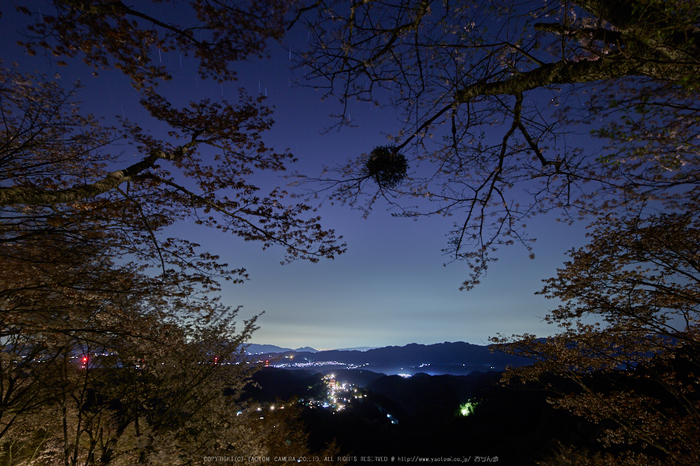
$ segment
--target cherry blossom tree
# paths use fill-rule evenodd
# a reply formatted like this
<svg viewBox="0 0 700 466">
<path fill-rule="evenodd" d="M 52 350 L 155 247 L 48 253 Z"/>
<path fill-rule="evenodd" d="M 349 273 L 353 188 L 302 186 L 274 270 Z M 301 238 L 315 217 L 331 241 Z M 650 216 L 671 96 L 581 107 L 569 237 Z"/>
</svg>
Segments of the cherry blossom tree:
<svg viewBox="0 0 700 466">
<path fill-rule="evenodd" d="M 272 125 L 271 110 L 241 90 L 236 102 L 199 100 L 183 107 L 174 104 L 160 85 L 174 77 L 155 57 L 168 52 L 196 60 L 201 79 L 235 81 L 237 61 L 265 57 L 268 43 L 284 35 L 292 2 L 167 2 L 178 15 L 156 1 L 129 6 L 121 2 L 65 0 L 42 10 L 30 2 L 16 9 L 28 19 L 27 35 L 16 36 L 24 52 L 44 55 L 57 66 L 83 67 L 93 74 L 89 86 L 109 85 L 103 70 L 120 70 L 148 116 L 138 121 L 123 119 L 118 127 L 105 124 L 101 116 L 85 111 L 79 100 L 82 84 L 67 85 L 59 78 L 25 71 L 21 62 L 0 67 L 0 351 L 0 435 L 4 461 L 40 464 L 86 464 L 187 463 L 216 452 L 233 451 L 252 455 L 271 451 L 272 433 L 251 420 L 235 422 L 236 396 L 252 371 L 243 350 L 255 327 L 255 317 L 235 328 L 236 309 L 222 305 L 216 295 L 224 281 L 240 282 L 248 278 L 242 266 L 231 267 L 212 252 L 168 229 L 184 220 L 266 247 L 279 246 L 286 252 L 286 260 L 331 258 L 345 250 L 332 230 L 323 229 L 311 206 L 293 200 L 283 187 L 259 187 L 259 173 L 279 173 L 295 160 L 291 153 L 267 147 L 262 136 Z M 125 146 L 136 158 L 123 156 Z M 294 446 L 304 452 L 303 441 Z"/>
<path fill-rule="evenodd" d="M 554 278 L 548 279 L 542 292 L 546 297 L 559 300 L 562 304 L 548 314 L 547 321 L 559 327 L 559 334 L 543 339 L 528 335 L 494 338 L 498 349 L 530 357 L 536 362 L 532 365 L 507 371 L 506 378 L 512 380 L 549 380 L 554 405 L 601 424 L 603 446 L 612 447 L 605 462 L 610 464 L 693 464 L 698 461 L 697 446 L 700 439 L 700 405 L 698 372 L 700 281 L 698 254 L 700 227 L 696 205 L 682 213 L 659 213 L 653 216 L 619 218 L 608 216 L 598 222 L 590 236 L 591 244 L 570 253 L 571 258 Z M 552 376 L 560 377 L 572 384 L 552 383 Z"/>
<path fill-rule="evenodd" d="M 401 215 L 412 217 L 438 215 L 455 218 L 445 252 L 455 260 L 466 259 L 473 272 L 463 285 L 467 289 L 477 283 L 499 245 L 517 243 L 530 247 L 525 225 L 532 216 L 553 210 L 567 221 L 608 209 L 624 208 L 658 197 L 671 206 L 697 187 L 698 119 L 698 6 L 696 1 L 618 0 L 516 2 L 511 0 L 451 2 L 420 0 L 347 2 L 319 0 L 301 9 L 297 20 L 310 28 L 310 46 L 299 51 L 298 82 L 321 89 L 340 102 L 337 125 L 351 124 L 349 105 L 387 106 L 398 110 L 403 129 L 389 136 L 392 151 L 408 159 L 409 170 L 401 169 L 401 182 L 383 186 L 371 169 L 372 149 L 338 169 L 328 169 L 318 177 L 300 176 L 314 194 L 330 197 L 369 211 L 378 200 L 384 200 Z"/>
</svg>

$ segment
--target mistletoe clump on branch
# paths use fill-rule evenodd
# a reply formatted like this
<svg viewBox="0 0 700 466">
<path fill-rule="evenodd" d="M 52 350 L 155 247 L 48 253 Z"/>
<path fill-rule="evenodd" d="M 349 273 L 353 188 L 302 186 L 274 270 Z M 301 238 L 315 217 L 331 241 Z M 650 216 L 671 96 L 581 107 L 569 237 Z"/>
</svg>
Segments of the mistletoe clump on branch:
<svg viewBox="0 0 700 466">
<path fill-rule="evenodd" d="M 582 219 L 593 223 L 589 247 L 572 252 L 572 259 L 546 287 L 543 293 L 564 303 L 547 317 L 562 332 L 543 341 L 530 334 L 496 339 L 500 349 L 534 358 L 536 365 L 508 372 L 507 377 L 548 382 L 552 373 L 576 383 L 577 392 L 553 394 L 552 403 L 601 424 L 601 452 L 564 447 L 549 464 L 697 464 L 700 439 L 699 319 L 698 218 L 700 190 L 700 2 L 684 0 L 589 0 L 522 2 L 513 0 L 449 2 L 418 0 L 348 2 L 320 0 L 299 17 L 310 29 L 309 49 L 298 60 L 306 82 L 341 100 L 340 124 L 346 124 L 349 100 L 398 109 L 402 128 L 391 136 L 397 149 L 411 152 L 414 171 L 401 180 L 402 188 L 391 200 L 361 180 L 367 169 L 359 159 L 308 181 L 312 191 L 328 193 L 329 198 L 364 206 L 366 213 L 381 198 L 400 208 L 401 201 L 419 206 L 404 209 L 404 216 L 442 215 L 455 219 L 445 251 L 454 259 L 466 260 L 472 271 L 462 288 L 476 286 L 500 245 L 520 243 L 529 249 L 526 224 L 534 216 L 554 212 L 566 222 Z"/>
<path fill-rule="evenodd" d="M 338 123 L 347 124 L 348 102 L 355 100 L 398 110 L 403 127 L 392 136 L 396 148 L 415 157 L 415 173 L 402 179 L 402 192 L 392 201 L 392 208 L 406 200 L 405 215 L 440 215 L 455 218 L 445 252 L 455 259 L 465 259 L 475 272 L 464 284 L 467 289 L 477 282 L 500 244 L 520 243 L 529 246 L 525 223 L 535 215 L 555 211 L 566 221 L 659 199 L 671 206 L 689 190 L 696 190 L 700 176 L 698 152 L 700 39 L 698 2 L 682 0 L 589 0 L 522 3 L 510 0 L 441 3 L 425 0 L 347 2 L 324 0 L 307 7 L 298 19 L 309 27 L 309 48 L 297 56 L 304 83 L 338 97 L 343 106 Z M 365 165 L 352 161 L 340 169 L 327 169 L 322 177 L 304 179 L 318 192 L 330 192 L 329 197 L 369 208 L 384 196 L 359 182 Z M 416 198 L 432 201 L 419 209 L 412 206 Z"/>
<path fill-rule="evenodd" d="M 395 188 L 406 176 L 408 168 L 408 164 L 405 156 L 399 152 L 394 146 L 379 146 L 372 150 L 365 164 L 365 168 L 368 176 L 374 180 L 380 188 Z"/>
</svg>

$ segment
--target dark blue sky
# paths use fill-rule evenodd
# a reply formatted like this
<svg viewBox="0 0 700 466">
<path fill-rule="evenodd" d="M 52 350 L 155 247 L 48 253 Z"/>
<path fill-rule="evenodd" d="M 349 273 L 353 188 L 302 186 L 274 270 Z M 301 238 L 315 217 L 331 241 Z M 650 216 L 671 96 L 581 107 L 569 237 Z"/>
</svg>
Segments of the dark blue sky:
<svg viewBox="0 0 700 466">
<path fill-rule="evenodd" d="M 503 247 L 481 284 L 471 291 L 458 290 L 470 272 L 465 263 L 456 262 L 443 266 L 450 259 L 442 254 L 453 219 L 434 217 L 416 220 L 394 217 L 380 204 L 366 220 L 360 211 L 326 202 L 320 210 L 325 228 L 334 228 L 348 244 L 348 251 L 334 260 L 313 264 L 301 262 L 280 266 L 282 250 L 260 251 L 256 244 L 232 241 L 210 232 L 188 227 L 186 234 L 199 237 L 205 234 L 212 244 L 222 245 L 221 255 L 230 263 L 247 267 L 251 278 L 247 284 L 226 288 L 223 301 L 231 305 L 244 305 L 244 316 L 265 311 L 253 341 L 288 347 L 311 346 L 317 348 L 399 345 L 415 342 L 424 344 L 459 340 L 484 345 L 495 334 L 534 333 L 542 336 L 556 330 L 542 322 L 542 318 L 555 303 L 535 294 L 542 286 L 541 280 L 552 276 L 563 263 L 567 249 L 585 244 L 584 224 L 570 226 L 557 222 L 554 216 L 537 218 L 530 223 L 529 234 L 537 239 L 533 249 L 535 260 L 528 259 L 529 252 L 522 246 Z M 267 91 L 268 103 L 275 106 L 275 125 L 265 140 L 278 149 L 289 148 L 300 160 L 293 168 L 310 176 L 319 175 L 323 165 L 341 164 L 388 142 L 387 136 L 400 127 L 399 115 L 391 108 L 377 109 L 365 103 L 354 103 L 349 112 L 357 126 L 323 132 L 333 122 L 327 116 L 340 110 L 336 102 L 321 100 L 322 92 L 290 84 L 289 51 L 276 46 L 271 60 L 241 67 L 241 82 L 250 92 Z M 494 132 L 501 134 L 507 129 L 493 128 Z M 217 85 L 212 85 L 210 93 L 215 94 Z"/>
<path fill-rule="evenodd" d="M 541 280 L 552 276 L 565 259 L 565 250 L 584 244 L 584 225 L 566 226 L 547 216 L 530 221 L 529 235 L 538 239 L 534 246 L 534 261 L 522 246 L 504 247 L 481 284 L 469 292 L 459 292 L 459 286 L 470 274 L 466 264 L 459 262 L 443 266 L 448 259 L 441 254 L 452 219 L 436 217 L 417 221 L 392 217 L 380 204 L 366 220 L 361 213 L 348 207 L 326 203 L 319 209 L 325 228 L 334 228 L 348 244 L 348 252 L 334 260 L 313 264 L 299 261 L 282 267 L 283 250 L 273 248 L 262 252 L 259 245 L 185 223 L 178 225 L 176 233 L 200 243 L 234 267 L 246 267 L 251 279 L 243 285 L 224 284 L 223 302 L 231 306 L 243 305 L 242 318 L 265 311 L 253 341 L 287 347 L 337 348 L 363 346 L 403 345 L 413 342 L 426 344 L 459 340 L 483 345 L 495 334 L 533 333 L 541 336 L 557 330 L 541 322 L 543 317 L 556 303 L 533 294 L 541 288 Z M 180 103 L 203 98 L 234 100 L 241 85 L 252 95 L 267 94 L 267 104 L 275 106 L 273 130 L 263 136 L 268 145 L 281 150 L 288 148 L 300 161 L 289 168 L 312 176 L 319 174 L 323 165 L 340 164 L 389 141 L 386 137 L 400 127 L 399 116 L 391 108 L 377 109 L 367 104 L 354 104 L 349 113 L 358 127 L 323 133 L 323 129 L 332 123 L 327 116 L 339 110 L 333 101 L 321 102 L 321 92 L 294 86 L 290 70 L 290 53 L 284 47 L 274 46 L 271 59 L 239 65 L 240 81 L 222 85 L 197 79 L 194 65 L 172 53 L 161 56 L 174 73 L 174 81 L 162 87 Z M 56 70 L 66 84 L 80 78 L 87 87 L 78 95 L 88 110 L 111 119 L 118 114 L 138 122 L 144 114 L 126 78 L 112 70 L 92 79 L 87 69 L 77 66 L 54 69 L 46 59 L 22 57 L 12 44 L 17 40 L 17 14 L 4 7 L 0 27 L 5 65 L 18 60 L 26 72 L 36 70 L 52 74 Z M 267 173 L 259 181 L 268 186 L 288 184 L 289 180 Z M 128 148 L 123 148 L 125 161 L 133 157 Z"/>
</svg>

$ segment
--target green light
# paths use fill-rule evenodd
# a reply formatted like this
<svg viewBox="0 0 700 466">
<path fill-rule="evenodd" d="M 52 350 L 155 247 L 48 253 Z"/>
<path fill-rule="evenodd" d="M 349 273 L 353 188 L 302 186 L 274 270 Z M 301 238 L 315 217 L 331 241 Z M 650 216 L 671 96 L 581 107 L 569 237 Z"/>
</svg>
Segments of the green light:
<svg viewBox="0 0 700 466">
<path fill-rule="evenodd" d="M 473 414 L 475 408 L 478 404 L 478 402 L 472 401 L 468 401 L 460 405 L 460 414 L 463 416 L 468 416 L 472 414 Z"/>
</svg>

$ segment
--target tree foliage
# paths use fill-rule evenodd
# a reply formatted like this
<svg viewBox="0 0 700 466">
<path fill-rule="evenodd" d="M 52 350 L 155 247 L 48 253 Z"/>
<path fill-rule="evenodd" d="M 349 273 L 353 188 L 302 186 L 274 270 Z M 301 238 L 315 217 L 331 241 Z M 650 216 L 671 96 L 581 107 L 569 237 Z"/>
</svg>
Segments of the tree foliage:
<svg viewBox="0 0 700 466">
<path fill-rule="evenodd" d="M 155 65 L 155 55 L 159 52 L 177 51 L 185 56 L 192 55 L 199 61 L 199 75 L 203 78 L 211 78 L 221 81 L 236 79 L 235 63 L 248 58 L 265 56 L 269 39 L 280 39 L 284 32 L 286 14 L 294 3 L 281 0 L 213 3 L 199 0 L 183 3 L 169 1 L 169 7 L 184 10 L 177 17 L 169 16 L 163 9 L 155 10 L 153 2 L 130 6 L 120 2 L 104 2 L 85 0 L 54 1 L 55 12 L 48 14 L 21 5 L 18 10 L 28 15 L 41 15 L 40 20 L 28 28 L 29 37 L 21 42 L 31 55 L 46 48 L 59 59 L 82 57 L 84 62 L 95 70 L 110 68 L 119 69 L 130 78 L 136 88 L 155 84 L 160 80 L 172 79 L 171 72 L 163 65 Z"/>
<path fill-rule="evenodd" d="M 381 196 L 408 216 L 441 215 L 456 217 L 445 252 L 455 259 L 466 259 L 474 271 L 464 285 L 467 289 L 476 283 L 498 245 L 518 242 L 529 245 L 523 223 L 535 214 L 555 210 L 568 220 L 607 209 L 619 208 L 657 196 L 670 204 L 697 185 L 698 118 L 699 12 L 697 2 L 643 0 L 526 2 L 498 1 L 439 2 L 424 0 L 341 2 L 317 1 L 299 17 L 310 27 L 312 41 L 300 60 L 301 82 L 320 88 L 339 99 L 343 108 L 339 124 L 349 124 L 347 108 L 353 100 L 396 108 L 402 112 L 404 129 L 394 135 L 392 144 L 403 153 L 412 155 L 413 173 L 390 193 L 377 196 L 362 176 L 362 157 L 330 175 L 310 180 L 313 188 L 368 210 Z M 427 199 L 430 203 L 419 208 L 402 206 L 402 198 Z"/>
<path fill-rule="evenodd" d="M 466 259 L 473 270 L 464 287 L 475 286 L 499 245 L 519 242 L 529 247 L 525 221 L 538 214 L 555 211 L 566 221 L 583 217 L 592 222 L 589 246 L 571 252 L 571 260 L 544 286 L 543 295 L 561 302 L 545 319 L 559 327 L 557 335 L 540 340 L 533 335 L 494 338 L 500 349 L 532 357 L 536 364 L 507 372 L 507 380 L 538 380 L 554 391 L 551 403 L 600 424 L 601 450 L 591 452 L 564 445 L 545 464 L 697 464 L 700 426 L 698 387 L 698 241 L 700 103 L 700 3 L 682 0 L 590 0 L 542 2 L 489 1 L 439 2 L 425 0 L 344 2 L 320 0 L 299 16 L 313 30 L 311 45 L 299 62 L 303 80 L 338 97 L 343 108 L 338 125 L 350 124 L 348 109 L 353 100 L 402 109 L 404 129 L 393 136 L 392 146 L 411 157 L 412 172 L 401 184 L 377 189 L 362 176 L 366 155 L 318 178 L 301 177 L 316 191 L 368 210 L 382 197 L 405 216 L 440 215 L 457 217 L 446 250 L 454 259 Z M 401 205 L 406 198 L 420 207 L 410 209 Z"/>
<path fill-rule="evenodd" d="M 119 266 L 111 259 L 112 245 L 104 243 L 100 231 L 92 230 L 89 237 L 68 231 L 33 234 L 0 248 L 5 273 L 0 281 L 3 308 L 0 335 L 3 343 L 0 355 L 0 441 L 3 445 L 2 458 L 13 464 L 21 460 L 33 464 L 129 464 L 156 462 L 154 455 L 169 455 L 165 463 L 177 464 L 209 450 L 218 451 L 230 444 L 213 445 L 212 439 L 235 438 L 234 432 L 242 427 L 229 422 L 235 396 L 224 396 L 225 390 L 234 393 L 242 388 L 253 369 L 241 352 L 255 327 L 255 317 L 237 331 L 234 321 L 236 312 L 202 293 L 193 293 L 192 284 L 182 289 L 177 284 L 140 273 L 130 266 Z M 218 357 L 222 365 L 212 365 L 212 357 Z"/>
<path fill-rule="evenodd" d="M 560 334 L 546 339 L 525 335 L 496 339 L 501 349 L 531 357 L 536 361 L 535 365 L 509 370 L 508 377 L 538 380 L 553 374 L 574 382 L 577 390 L 559 392 L 551 399 L 554 404 L 602 425 L 601 439 L 605 445 L 624 445 L 626 453 L 617 457 L 616 461 L 628 460 L 635 464 L 696 464 L 700 438 L 700 381 L 697 377 L 700 345 L 700 265 L 698 261 L 700 234 L 698 211 L 694 208 L 685 213 L 661 213 L 646 218 L 633 217 L 622 219 L 608 217 L 600 221 L 591 235 L 591 244 L 571 252 L 571 258 L 554 278 L 548 280 L 542 292 L 549 298 L 560 300 L 562 304 L 548 314 L 547 321 L 560 327 Z"/>
<path fill-rule="evenodd" d="M 19 46 L 30 54 L 42 54 L 55 66 L 81 67 L 80 58 L 93 77 L 68 87 L 60 77 L 25 71 L 26 62 L 0 67 L 0 270 L 0 458 L 11 464 L 187 464 L 208 455 L 237 453 L 248 456 L 284 450 L 268 425 L 248 413 L 236 419 L 236 397 L 253 369 L 243 354 L 245 344 L 255 328 L 255 317 L 235 328 L 236 310 L 221 304 L 215 295 L 224 280 L 240 282 L 248 278 L 244 268 L 224 264 L 216 254 L 172 232 L 177 222 L 190 221 L 266 247 L 282 246 L 287 260 L 331 258 L 345 250 L 332 231 L 323 229 L 311 206 L 289 200 L 289 194 L 281 187 L 260 188 L 261 173 L 278 173 L 295 160 L 292 154 L 268 147 L 261 137 L 272 126 L 271 110 L 241 89 L 236 102 L 201 99 L 182 107 L 158 86 L 175 77 L 156 57 L 169 53 L 196 60 L 200 79 L 234 81 L 237 61 L 266 55 L 268 42 L 283 35 L 291 2 L 141 2 L 132 6 L 118 2 L 55 0 L 49 10 L 30 4 L 16 8 L 28 22 Z M 137 121 L 122 119 L 118 126 L 107 125 L 101 117 L 84 110 L 79 98 L 83 86 L 109 86 L 109 70 L 120 70 L 147 116 Z M 280 425 L 290 436 L 285 448 L 305 453 L 304 436 Z"/>
</svg>

